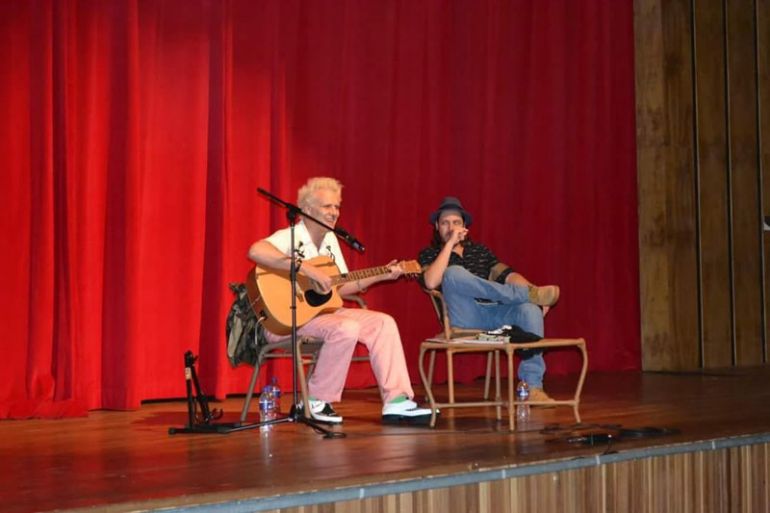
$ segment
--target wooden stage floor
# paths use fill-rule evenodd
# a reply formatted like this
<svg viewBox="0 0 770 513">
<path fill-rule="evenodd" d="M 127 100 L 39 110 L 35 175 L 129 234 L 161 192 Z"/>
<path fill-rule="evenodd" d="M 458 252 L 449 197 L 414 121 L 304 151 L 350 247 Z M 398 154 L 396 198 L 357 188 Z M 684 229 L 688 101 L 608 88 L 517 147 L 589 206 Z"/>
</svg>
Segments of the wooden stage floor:
<svg viewBox="0 0 770 513">
<path fill-rule="evenodd" d="M 0 421 L 0 510 L 7 513 L 80 509 L 117 512 L 162 508 L 193 508 L 198 505 L 242 502 L 282 507 L 355 495 L 370 486 L 373 494 L 392 493 L 425 480 L 445 480 L 444 485 L 494 468 L 520 469 L 567 464 L 607 454 L 623 455 L 712 442 L 716 440 L 770 439 L 770 367 L 677 374 L 647 373 L 589 373 L 580 410 L 583 423 L 576 426 L 570 408 L 533 410 L 531 421 L 515 434 L 496 421 L 493 408 L 473 408 L 444 411 L 436 429 L 384 426 L 379 423 L 380 405 L 376 390 L 346 391 L 338 410 L 344 417 L 345 439 L 325 440 L 303 425 L 283 423 L 267 435 L 256 429 L 228 434 L 168 435 L 168 427 L 185 425 L 186 405 L 183 401 L 148 403 L 136 412 L 94 411 L 85 419 Z M 617 434 L 619 428 L 631 429 L 646 427 L 667 428 L 675 431 L 658 436 L 622 439 L 590 446 L 568 440 L 595 432 Z M 211 406 L 225 409 L 225 421 L 237 418 L 242 398 L 234 398 Z M 555 397 L 570 389 L 572 377 L 555 377 L 546 384 Z M 463 397 L 480 394 L 481 384 L 459 387 L 458 394 Z"/>
</svg>

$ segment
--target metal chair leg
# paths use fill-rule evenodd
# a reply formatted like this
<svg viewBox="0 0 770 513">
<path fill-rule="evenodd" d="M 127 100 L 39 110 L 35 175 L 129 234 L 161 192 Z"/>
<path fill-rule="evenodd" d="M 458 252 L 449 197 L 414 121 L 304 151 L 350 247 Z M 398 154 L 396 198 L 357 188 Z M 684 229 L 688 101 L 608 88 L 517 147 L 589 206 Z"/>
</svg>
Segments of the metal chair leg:
<svg viewBox="0 0 770 513">
<path fill-rule="evenodd" d="M 250 381 L 250 383 L 244 404 L 242 410 L 240 418 L 241 423 L 245 422 L 248 414 L 251 400 L 252 400 L 256 383 L 261 365 L 262 361 L 258 360 L 254 367 Z"/>
</svg>

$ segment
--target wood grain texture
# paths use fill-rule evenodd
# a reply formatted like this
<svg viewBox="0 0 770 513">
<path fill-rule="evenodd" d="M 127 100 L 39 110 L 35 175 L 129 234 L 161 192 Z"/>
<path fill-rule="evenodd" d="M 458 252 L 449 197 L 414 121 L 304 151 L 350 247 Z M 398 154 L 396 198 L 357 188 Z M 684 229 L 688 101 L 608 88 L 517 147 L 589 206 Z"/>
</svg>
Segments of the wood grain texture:
<svg viewBox="0 0 770 513">
<path fill-rule="evenodd" d="M 729 198 L 728 148 L 727 143 L 726 67 L 724 55 L 725 36 L 725 22 L 722 2 L 696 1 L 694 5 L 695 29 L 695 77 L 698 187 L 699 191 L 699 234 L 701 326 L 703 354 L 702 363 L 705 368 L 728 366 L 733 364 L 732 296 L 729 292 L 732 278 L 730 261 Z"/>
<path fill-rule="evenodd" d="M 753 0 L 731 0 L 727 5 L 728 48 L 730 168 L 732 199 L 732 242 L 734 283 L 733 287 L 735 330 L 735 364 L 740 365 L 756 364 L 762 361 L 763 304 L 761 268 L 761 215 L 759 186 L 760 182 L 758 151 L 758 121 L 756 50 L 756 14 Z"/>
<path fill-rule="evenodd" d="M 770 513 L 770 505 L 766 500 L 768 489 L 766 473 L 770 443 L 739 448 L 665 456 L 606 465 L 590 468 L 549 473 L 393 496 L 312 507 L 284 509 L 282 513 L 326 512 L 331 513 L 390 512 L 394 503 L 400 512 L 453 513 L 539 512 L 598 513 L 657 513 L 665 511 L 682 511 L 707 513 L 738 512 Z M 494 495 L 495 501 L 487 500 L 491 491 Z"/>
<path fill-rule="evenodd" d="M 760 167 L 762 174 L 762 210 L 763 218 L 770 215 L 770 0 L 757 0 L 757 50 L 758 74 L 759 136 Z M 770 358 L 770 346 L 768 342 L 768 321 L 770 309 L 770 232 L 763 232 L 764 295 L 765 307 L 763 324 L 764 346 L 764 361 L 768 362 Z"/>
<path fill-rule="evenodd" d="M 761 231 L 762 217 L 769 214 L 770 184 L 767 176 L 770 130 L 770 71 L 770 6 L 770 0 L 688 1 L 636 0 L 635 5 L 636 64 L 641 316 L 643 368 L 650 370 L 675 370 L 765 364 L 768 354 L 767 313 L 770 283 L 767 274 L 768 236 Z"/>
<path fill-rule="evenodd" d="M 648 370 L 697 368 L 700 364 L 698 325 L 696 229 L 694 158 L 692 72 L 691 21 L 690 2 L 683 0 L 664 2 L 657 0 L 637 0 L 635 4 L 637 146 L 637 163 L 639 206 L 641 336 L 643 348 L 643 368 Z"/>
</svg>

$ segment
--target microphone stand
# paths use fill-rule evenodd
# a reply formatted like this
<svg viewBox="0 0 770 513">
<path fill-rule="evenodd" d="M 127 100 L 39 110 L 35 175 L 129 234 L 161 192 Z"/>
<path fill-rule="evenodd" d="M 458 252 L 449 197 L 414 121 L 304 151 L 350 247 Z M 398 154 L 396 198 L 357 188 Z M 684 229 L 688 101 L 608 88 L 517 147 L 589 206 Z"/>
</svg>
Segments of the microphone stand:
<svg viewBox="0 0 770 513">
<path fill-rule="evenodd" d="M 298 206 L 284 201 L 262 188 L 257 188 L 258 192 L 266 196 L 272 201 L 286 209 L 286 213 L 290 228 L 290 270 L 289 274 L 291 287 L 291 331 L 293 374 L 293 404 L 287 417 L 256 424 L 255 426 L 283 422 L 295 422 L 309 426 L 327 439 L 347 437 L 345 433 L 338 431 L 332 431 L 321 426 L 318 422 L 311 418 L 308 410 L 309 404 L 305 405 L 301 413 L 297 407 L 299 403 L 298 365 L 301 365 L 298 347 L 296 309 L 297 287 L 297 260 L 295 246 L 295 226 L 299 215 L 322 226 L 336 234 L 359 251 L 364 251 L 364 246 L 344 230 L 332 228 L 318 219 L 303 212 Z"/>
<path fill-rule="evenodd" d="M 289 219 L 293 245 L 293 229 L 295 222 L 297 216 L 301 216 L 321 226 L 334 233 L 343 240 L 355 250 L 362 253 L 366 251 L 363 244 L 341 227 L 335 227 L 333 228 L 322 221 L 302 211 L 298 206 L 284 201 L 264 189 L 258 187 L 257 191 L 266 196 L 273 202 L 287 209 L 287 218 Z"/>
</svg>

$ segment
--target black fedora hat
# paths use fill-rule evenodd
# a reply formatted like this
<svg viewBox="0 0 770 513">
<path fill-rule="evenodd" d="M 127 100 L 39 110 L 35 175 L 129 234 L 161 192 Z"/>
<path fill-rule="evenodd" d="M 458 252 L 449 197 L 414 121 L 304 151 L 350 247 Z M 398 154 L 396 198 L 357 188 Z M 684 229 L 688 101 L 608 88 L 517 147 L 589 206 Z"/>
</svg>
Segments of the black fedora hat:
<svg viewBox="0 0 770 513">
<path fill-rule="evenodd" d="M 471 225 L 472 221 L 472 215 L 463 208 L 459 199 L 455 197 L 447 196 L 442 201 L 439 207 L 429 216 L 429 223 L 433 225 L 437 222 L 442 212 L 450 210 L 459 212 L 463 220 L 466 227 Z"/>
</svg>

